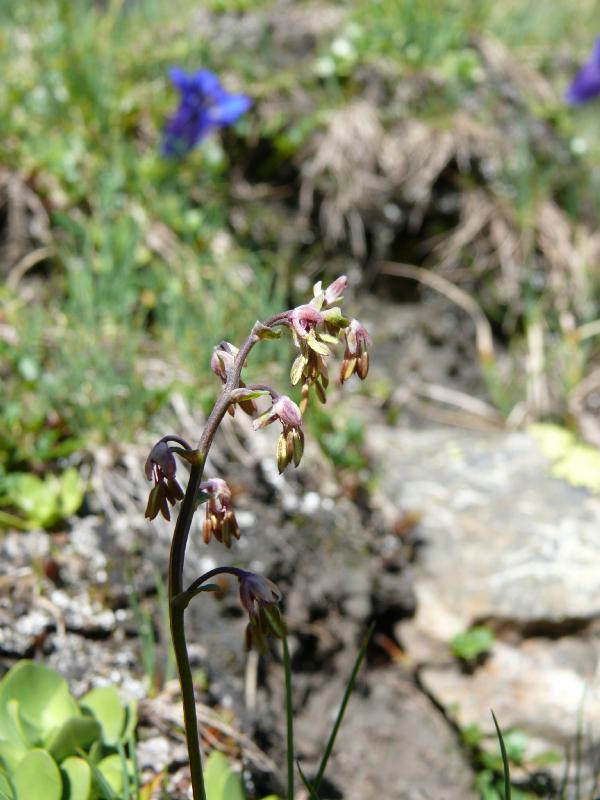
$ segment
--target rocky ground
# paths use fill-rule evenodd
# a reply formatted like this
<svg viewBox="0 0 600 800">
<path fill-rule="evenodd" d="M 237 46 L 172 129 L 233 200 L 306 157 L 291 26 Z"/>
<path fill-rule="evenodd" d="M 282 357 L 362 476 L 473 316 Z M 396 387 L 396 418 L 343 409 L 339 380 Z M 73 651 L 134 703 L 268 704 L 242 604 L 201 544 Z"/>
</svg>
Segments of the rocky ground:
<svg viewBox="0 0 600 800">
<path fill-rule="evenodd" d="M 566 772 L 564 753 L 580 738 L 579 781 L 588 793 L 595 773 L 595 731 L 600 720 L 598 612 L 600 500 L 552 476 L 546 459 L 530 433 L 503 430 L 486 401 L 468 324 L 444 301 L 432 299 L 418 306 L 368 302 L 364 312 L 375 334 L 373 384 L 388 387 L 368 397 L 351 390 L 345 404 L 365 420 L 369 469 L 339 477 L 311 440 L 303 467 L 292 475 L 277 476 L 271 431 L 253 435 L 244 419 L 230 420 L 216 443 L 209 471 L 226 477 L 233 487 L 243 536 L 231 553 L 192 537 L 188 560 L 189 580 L 218 563 L 236 563 L 263 572 L 278 583 L 284 594 L 295 677 L 297 755 L 309 774 L 317 763 L 356 651 L 370 622 L 376 630 L 328 772 L 323 797 L 450 800 L 472 798 L 477 752 L 463 744 L 460 732 L 475 727 L 493 747 L 492 707 L 505 731 L 518 728 L 528 733 L 526 754 L 516 776 L 553 797 Z M 90 491 L 85 509 L 63 531 L 7 534 L 0 544 L 0 652 L 4 668 L 23 656 L 41 658 L 68 677 L 75 694 L 110 680 L 141 700 L 139 760 L 147 778 L 166 770 L 172 798 L 188 796 L 180 711 L 168 657 L 159 592 L 167 562 L 171 525 L 142 518 L 147 487 L 142 470 L 148 443 L 98 450 L 89 465 Z M 283 677 L 279 658 L 261 659 L 243 654 L 244 619 L 232 584 L 217 598 L 199 596 L 189 609 L 189 635 L 207 747 L 221 747 L 242 765 L 258 794 L 284 790 Z M 449 641 L 475 624 L 488 626 L 496 636 L 490 651 L 467 663 L 453 656 Z M 178 397 L 173 397 L 168 426 L 195 439 L 201 419 Z M 559 764 L 541 767 L 550 751 L 560 754 Z"/>
</svg>

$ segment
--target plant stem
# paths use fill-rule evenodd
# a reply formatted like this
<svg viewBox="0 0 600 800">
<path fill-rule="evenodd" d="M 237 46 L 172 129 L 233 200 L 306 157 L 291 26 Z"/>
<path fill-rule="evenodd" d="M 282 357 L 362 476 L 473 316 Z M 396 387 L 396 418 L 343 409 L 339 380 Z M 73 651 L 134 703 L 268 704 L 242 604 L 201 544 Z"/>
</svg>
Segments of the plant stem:
<svg viewBox="0 0 600 800">
<path fill-rule="evenodd" d="M 203 464 L 192 466 L 188 484 L 176 525 L 171 547 L 169 566 L 169 581 L 168 590 L 171 633 L 180 682 L 184 715 L 184 725 L 190 764 L 191 780 L 194 800 L 206 800 L 206 795 L 203 775 L 193 682 L 185 635 L 184 608 L 176 606 L 170 601 L 183 590 L 183 566 L 187 541 L 194 512 L 194 498 L 197 494 L 203 471 Z"/>
<path fill-rule="evenodd" d="M 271 327 L 289 324 L 286 312 L 254 326 L 251 333 L 240 349 L 220 395 L 207 420 L 198 445 L 198 463 L 192 465 L 188 482 L 176 524 L 171 545 L 168 576 L 168 591 L 171 634 L 179 676 L 184 714 L 184 724 L 189 757 L 193 796 L 194 800 L 206 800 L 193 682 L 186 641 L 184 617 L 185 607 L 173 603 L 173 599 L 183 592 L 184 564 L 187 542 L 196 507 L 196 502 L 207 456 L 215 434 L 230 404 L 231 392 L 238 387 L 242 369 L 252 348 L 260 339 L 258 332 L 261 327 Z"/>
<path fill-rule="evenodd" d="M 291 663 L 287 641 L 287 637 L 283 637 L 283 654 L 285 678 L 286 721 L 287 725 L 287 800 L 294 800 L 294 748 L 293 715 L 292 678 Z"/>
</svg>

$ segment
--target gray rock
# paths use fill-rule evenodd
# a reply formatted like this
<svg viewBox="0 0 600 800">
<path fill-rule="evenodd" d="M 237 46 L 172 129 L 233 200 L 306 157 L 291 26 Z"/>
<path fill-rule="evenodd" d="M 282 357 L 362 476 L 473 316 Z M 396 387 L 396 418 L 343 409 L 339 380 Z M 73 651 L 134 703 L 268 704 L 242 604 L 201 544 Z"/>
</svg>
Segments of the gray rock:
<svg viewBox="0 0 600 800">
<path fill-rule="evenodd" d="M 368 439 L 379 460 L 384 501 L 402 510 L 419 510 L 424 513 L 417 535 L 417 558 L 413 568 L 417 609 L 414 618 L 398 623 L 395 631 L 410 660 L 418 667 L 422 686 L 460 727 L 476 723 L 484 733 L 494 733 L 490 712 L 493 707 L 505 730 L 517 727 L 526 731 L 531 739 L 528 757 L 552 750 L 561 753 L 575 741 L 579 715 L 583 714 L 585 730 L 600 727 L 600 640 L 595 622 L 600 614 L 600 499 L 551 475 L 550 465 L 528 433 L 476 433 L 452 429 L 413 431 L 373 427 Z M 470 673 L 462 669 L 450 653 L 449 640 L 476 623 L 489 624 L 498 636 L 489 658 Z"/>
</svg>

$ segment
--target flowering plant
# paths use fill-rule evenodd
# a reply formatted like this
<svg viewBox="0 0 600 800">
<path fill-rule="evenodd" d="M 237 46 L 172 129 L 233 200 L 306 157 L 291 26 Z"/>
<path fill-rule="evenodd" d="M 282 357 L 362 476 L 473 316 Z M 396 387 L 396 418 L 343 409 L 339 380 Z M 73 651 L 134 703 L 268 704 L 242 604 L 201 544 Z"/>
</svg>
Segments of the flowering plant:
<svg viewBox="0 0 600 800">
<path fill-rule="evenodd" d="M 172 83 L 181 95 L 179 107 L 166 125 L 162 148 L 163 156 L 182 156 L 191 150 L 214 129 L 231 125 L 251 107 L 251 100 L 245 95 L 229 94 L 222 86 L 216 74 L 204 69 L 189 74 L 177 67 L 173 67 L 169 72 Z"/>
<path fill-rule="evenodd" d="M 204 466 L 215 434 L 226 413 L 234 414 L 237 406 L 254 418 L 254 430 L 278 422 L 282 427 L 276 454 L 278 468 L 281 473 L 292 463 L 297 467 L 302 459 L 304 444 L 303 419 L 312 390 L 319 400 L 325 402 L 329 378 L 327 363 L 331 355 L 330 347 L 345 339 L 345 351 L 340 377 L 342 383 L 355 373 L 363 380 L 368 372 L 368 334 L 360 323 L 343 315 L 339 306 L 347 280 L 343 275 L 325 290 L 317 282 L 311 302 L 278 314 L 263 322 L 256 322 L 249 336 L 239 349 L 228 342 L 221 342 L 214 349 L 210 367 L 222 382 L 221 392 L 207 420 L 196 448 L 177 435 L 166 435 L 152 447 L 145 466 L 146 477 L 154 482 L 146 509 L 146 516 L 152 519 L 160 513 L 169 521 L 170 508 L 181 502 L 171 546 L 168 587 L 171 631 L 181 687 L 194 800 L 206 800 L 192 677 L 185 638 L 184 612 L 192 597 L 216 587 L 209 580 L 223 573 L 238 578 L 241 603 L 248 615 L 246 646 L 267 654 L 270 636 L 283 640 L 288 720 L 288 798 L 293 799 L 294 775 L 293 737 L 291 723 L 291 682 L 285 625 L 278 606 L 281 596 L 279 589 L 265 577 L 231 566 L 218 567 L 201 576 L 186 589 L 182 581 L 186 548 L 193 517 L 200 504 L 206 503 L 205 519 L 202 528 L 203 539 L 207 544 L 213 536 L 228 548 L 241 536 L 232 505 L 231 490 L 221 478 L 203 479 Z M 301 402 L 298 406 L 292 399 L 263 384 L 246 385 L 240 376 L 253 347 L 262 339 L 278 339 L 282 329 L 289 330 L 298 352 L 290 373 L 291 384 L 301 386 Z M 185 494 L 176 477 L 176 454 L 191 466 Z M 336 725 L 317 777 L 318 788 L 337 730 Z M 259 416 L 255 400 L 270 397 L 270 407 Z"/>
</svg>

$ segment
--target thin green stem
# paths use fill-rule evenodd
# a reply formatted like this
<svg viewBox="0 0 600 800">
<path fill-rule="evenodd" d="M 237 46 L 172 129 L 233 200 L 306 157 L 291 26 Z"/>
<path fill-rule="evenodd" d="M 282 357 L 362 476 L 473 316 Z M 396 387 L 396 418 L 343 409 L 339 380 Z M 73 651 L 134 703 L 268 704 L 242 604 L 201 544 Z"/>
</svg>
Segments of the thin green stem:
<svg viewBox="0 0 600 800">
<path fill-rule="evenodd" d="M 194 512 L 194 499 L 197 494 L 203 471 L 203 464 L 192 466 L 188 484 L 176 525 L 171 547 L 169 567 L 169 583 L 168 590 L 171 633 L 180 682 L 184 715 L 184 725 L 189 758 L 192 787 L 194 800 L 206 800 L 194 691 L 192 675 L 188 654 L 185 634 L 184 613 L 185 609 L 177 606 L 170 601 L 183 590 L 183 568 L 186 546 Z"/>
<path fill-rule="evenodd" d="M 327 765 L 329 759 L 334 747 L 336 738 L 351 694 L 353 690 L 360 667 L 366 655 L 367 650 L 374 628 L 372 623 L 363 641 L 355 661 L 350 678 L 346 687 L 341 704 L 321 761 L 317 775 L 312 785 L 316 793 L 318 793 Z"/>
<path fill-rule="evenodd" d="M 294 743 L 293 720 L 292 676 L 291 663 L 287 641 L 287 637 L 283 637 L 283 655 L 285 678 L 286 725 L 287 731 L 287 800 L 294 800 Z"/>
</svg>

